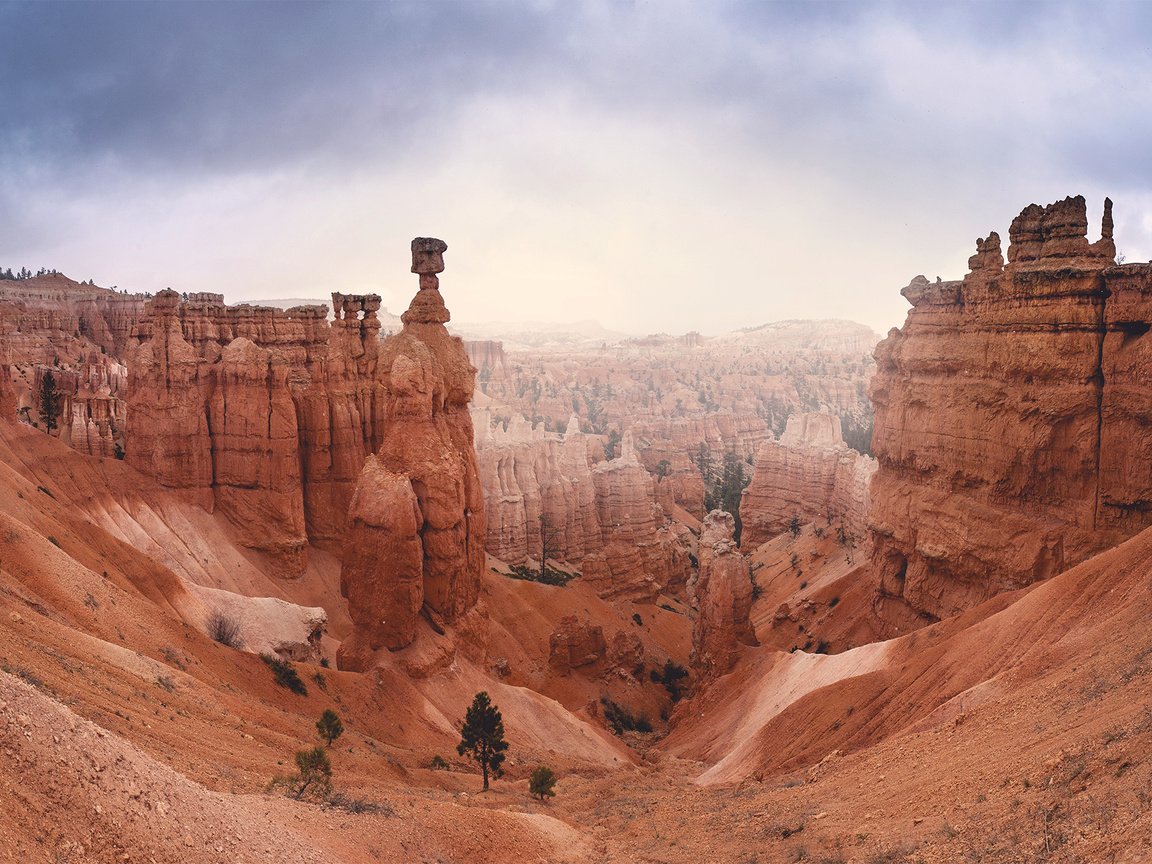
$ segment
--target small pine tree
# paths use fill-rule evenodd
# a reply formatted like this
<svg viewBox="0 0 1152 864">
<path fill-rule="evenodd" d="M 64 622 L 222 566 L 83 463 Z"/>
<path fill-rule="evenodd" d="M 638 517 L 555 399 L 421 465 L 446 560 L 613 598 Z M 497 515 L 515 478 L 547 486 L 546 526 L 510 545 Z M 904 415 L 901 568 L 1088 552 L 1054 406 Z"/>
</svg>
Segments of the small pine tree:
<svg viewBox="0 0 1152 864">
<path fill-rule="evenodd" d="M 344 728 L 341 720 L 335 711 L 326 708 L 316 726 L 320 736 L 326 743 L 326 747 L 331 747 L 332 743 L 343 734 Z"/>
<path fill-rule="evenodd" d="M 47 432 L 51 433 L 53 429 L 57 428 L 57 419 L 59 415 L 61 398 L 56 386 L 55 378 L 51 371 L 46 371 L 41 381 L 39 415 L 45 426 Z"/>
<path fill-rule="evenodd" d="M 312 788 L 316 792 L 324 793 L 331 788 L 332 771 L 330 762 L 324 748 L 318 746 L 308 750 L 301 750 L 296 752 L 295 759 L 299 773 L 292 780 L 295 787 L 294 797 L 299 800 L 308 789 Z"/>
<path fill-rule="evenodd" d="M 462 737 L 457 749 L 459 756 L 470 755 L 480 765 L 483 775 L 483 790 L 489 790 L 489 773 L 498 778 L 503 774 L 502 765 L 508 745 L 504 738 L 504 727 L 499 709 L 491 703 L 489 695 L 485 692 L 478 692 L 474 698 L 472 705 L 468 708 L 461 732 Z"/>
<path fill-rule="evenodd" d="M 530 794 L 542 801 L 555 795 L 554 789 L 556 782 L 555 774 L 551 769 L 545 766 L 539 766 L 531 773 L 529 787 Z"/>
</svg>

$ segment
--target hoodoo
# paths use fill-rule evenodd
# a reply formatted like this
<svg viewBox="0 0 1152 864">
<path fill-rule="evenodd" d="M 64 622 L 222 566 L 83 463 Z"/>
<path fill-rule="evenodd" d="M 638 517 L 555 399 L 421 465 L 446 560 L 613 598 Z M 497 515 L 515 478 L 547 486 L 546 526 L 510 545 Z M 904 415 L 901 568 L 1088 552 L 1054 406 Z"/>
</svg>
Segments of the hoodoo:
<svg viewBox="0 0 1152 864">
<path fill-rule="evenodd" d="M 368 669 L 377 650 L 402 648 L 413 641 L 421 613 L 438 625 L 452 623 L 476 604 L 484 563 L 485 520 L 483 495 L 479 480 L 469 410 L 476 374 L 458 337 L 450 336 L 444 325 L 451 319 L 437 285 L 447 245 L 438 239 L 418 238 L 412 242 L 413 271 L 420 276 L 420 290 L 403 316 L 403 330 L 380 345 L 380 373 L 386 387 L 384 435 L 375 457 L 368 459 L 360 475 L 349 512 L 349 530 L 341 575 L 341 591 L 348 600 L 354 631 L 339 649 L 340 668 L 356 670 Z"/>
<path fill-rule="evenodd" d="M 733 515 L 721 510 L 712 510 L 703 522 L 699 548 L 700 573 L 697 584 L 698 613 L 693 632 L 693 663 L 705 679 L 725 674 L 733 668 L 741 645 L 756 645 L 757 641 L 749 617 L 753 597 L 749 563 L 740 553 L 733 539 L 735 524 Z"/>
</svg>

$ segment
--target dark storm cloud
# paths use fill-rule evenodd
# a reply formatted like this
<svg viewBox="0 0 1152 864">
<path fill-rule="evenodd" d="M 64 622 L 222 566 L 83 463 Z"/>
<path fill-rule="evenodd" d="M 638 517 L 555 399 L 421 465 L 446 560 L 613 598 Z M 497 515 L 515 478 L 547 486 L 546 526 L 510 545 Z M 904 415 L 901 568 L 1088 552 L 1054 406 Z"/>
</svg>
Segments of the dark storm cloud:
<svg viewBox="0 0 1152 864">
<path fill-rule="evenodd" d="M 777 159 L 820 157 L 847 170 L 873 158 L 890 168 L 968 166 L 1018 145 L 1046 158 L 1079 164 L 1089 148 L 1114 148 L 1143 164 L 1137 136 L 1109 136 L 1109 112 L 1125 110 L 1125 121 L 1146 132 L 1152 89 L 1133 86 L 1124 93 L 1081 91 L 1037 92 L 1035 81 L 990 80 L 990 67 L 1035 53 L 1049 63 L 1053 47 L 1103 81 L 1108 64 L 1125 65 L 1129 79 L 1148 72 L 1146 4 L 952 3 L 743 2 L 686 4 L 528 4 L 460 2 L 452 3 L 21 3 L 0 5 L 5 50 L 0 53 L 0 163 L 9 175 L 22 169 L 73 182 L 109 171 L 209 174 L 269 170 L 306 159 L 318 169 L 345 170 L 404 157 L 413 150 L 432 155 L 469 131 L 454 128 L 458 110 L 479 96 L 498 94 L 535 103 L 535 111 L 546 115 L 554 98 L 567 95 L 597 109 L 694 127 L 717 123 L 716 136 L 739 134 Z M 899 57 L 904 46 L 882 44 L 893 27 L 941 48 L 941 62 L 956 67 L 939 90 L 904 99 L 906 85 L 933 71 L 930 57 Z M 974 112 L 964 88 L 988 88 L 986 117 Z M 1006 125 L 996 106 L 1018 102 L 1022 111 Z M 1105 174 L 1121 160 L 1102 159 L 1097 169 Z"/>
<path fill-rule="evenodd" d="M 460 103 L 479 89 L 507 87 L 521 80 L 522 71 L 539 63 L 538 46 L 551 28 L 563 26 L 563 16 L 482 4 L 148 3 L 19 3 L 0 6 L 0 28 L 6 47 L 0 54 L 0 157 L 7 168 L 29 160 L 40 168 L 88 166 L 157 171 L 223 172 L 273 168 L 279 163 L 317 155 L 325 162 L 365 157 L 387 159 L 412 146 L 418 134 L 434 145 L 437 129 Z"/>
</svg>

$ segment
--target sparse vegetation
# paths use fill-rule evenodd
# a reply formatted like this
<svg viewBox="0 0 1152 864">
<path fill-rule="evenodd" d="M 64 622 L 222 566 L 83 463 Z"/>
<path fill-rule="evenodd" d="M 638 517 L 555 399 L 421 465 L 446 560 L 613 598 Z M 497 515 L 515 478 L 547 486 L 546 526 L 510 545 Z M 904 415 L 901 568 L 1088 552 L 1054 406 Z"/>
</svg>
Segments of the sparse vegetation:
<svg viewBox="0 0 1152 864">
<path fill-rule="evenodd" d="M 600 701 L 603 708 L 605 722 L 616 736 L 626 731 L 633 731 L 648 735 L 653 731 L 651 723 L 644 714 L 634 715 L 627 709 L 607 697 L 602 697 Z"/>
<path fill-rule="evenodd" d="M 449 764 L 441 755 L 437 754 L 432 757 L 429 764 L 429 768 L 433 770 L 449 770 Z"/>
<path fill-rule="evenodd" d="M 633 622 L 638 626 L 643 626 L 643 620 L 639 612 L 633 613 L 632 618 Z"/>
<path fill-rule="evenodd" d="M 522 565 L 512 565 L 510 569 L 512 578 L 560 587 L 564 586 L 576 576 L 548 566 L 543 567 L 542 569 L 532 568 Z"/>
<path fill-rule="evenodd" d="M 46 432 L 51 433 L 57 426 L 57 419 L 61 411 L 61 396 L 58 392 L 54 375 L 49 371 L 45 371 L 41 381 L 39 392 L 39 406 L 38 410 L 39 416 L 44 425 Z"/>
<path fill-rule="evenodd" d="M 352 798 L 341 792 L 332 792 L 327 799 L 324 806 L 342 810 L 353 815 L 370 814 L 377 814 L 391 817 L 395 815 L 393 808 L 388 804 L 359 798 Z"/>
<path fill-rule="evenodd" d="M 207 634 L 218 643 L 234 649 L 241 649 L 243 645 L 240 624 L 236 617 L 217 608 L 210 614 L 207 623 Z"/>
<path fill-rule="evenodd" d="M 332 769 L 327 753 L 323 747 L 317 746 L 310 749 L 297 751 L 294 756 L 298 772 L 291 775 L 274 777 L 269 786 L 269 791 L 283 786 L 294 799 L 299 800 L 309 793 L 320 800 L 328 800 L 331 793 Z"/>
<path fill-rule="evenodd" d="M 662 684 L 668 692 L 673 702 L 677 702 L 682 698 L 684 686 L 681 682 L 688 677 L 689 672 L 683 667 L 668 658 L 660 671 L 652 670 L 650 675 L 652 682 Z"/>
<path fill-rule="evenodd" d="M 554 797 L 555 793 L 556 776 L 551 769 L 545 766 L 539 766 L 533 770 L 529 782 L 529 788 L 530 794 L 542 801 L 549 797 Z"/>
<path fill-rule="evenodd" d="M 280 686 L 290 690 L 298 695 L 306 696 L 308 691 L 306 685 L 300 677 L 292 663 L 270 654 L 265 653 L 260 655 L 262 661 L 272 670 L 276 683 Z"/>
</svg>

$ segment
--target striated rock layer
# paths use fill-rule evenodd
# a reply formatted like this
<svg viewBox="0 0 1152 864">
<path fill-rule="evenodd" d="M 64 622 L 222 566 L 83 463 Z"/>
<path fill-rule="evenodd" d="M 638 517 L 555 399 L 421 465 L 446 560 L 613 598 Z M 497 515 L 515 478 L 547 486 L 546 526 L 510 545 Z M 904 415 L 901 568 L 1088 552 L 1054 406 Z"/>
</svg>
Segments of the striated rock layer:
<svg viewBox="0 0 1152 864">
<path fill-rule="evenodd" d="M 301 572 L 306 542 L 334 542 L 342 533 L 355 481 L 366 456 L 378 446 L 382 437 L 385 387 L 378 375 L 378 296 L 332 295 L 337 318 L 329 326 L 325 306 L 303 306 L 286 310 L 248 306 L 225 307 L 219 294 L 192 294 L 184 301 L 173 291 L 163 291 L 147 303 L 145 315 L 135 328 L 136 348 L 130 352 L 125 450 L 128 461 L 166 486 L 186 491 L 209 510 L 219 507 L 238 527 L 243 543 L 278 556 L 285 576 Z"/>
<path fill-rule="evenodd" d="M 920 276 L 901 292 L 914 305 L 902 330 L 893 330 L 876 351 L 877 373 L 871 390 L 876 412 L 874 450 L 881 466 L 872 484 L 873 565 L 881 583 L 876 608 L 895 622 L 905 608 L 929 620 L 953 614 L 997 593 L 1053 575 L 1152 524 L 1152 395 L 1145 384 L 1152 369 L 1152 265 L 1114 265 L 1111 202 L 1106 200 L 1100 241 L 1088 243 L 1085 200 L 1078 196 L 1044 207 L 1029 205 L 1012 223 L 1006 264 L 995 232 L 979 240 L 963 281 L 930 283 Z"/>
<path fill-rule="evenodd" d="M 817 521 L 857 537 L 866 537 L 870 482 L 877 468 L 877 461 L 850 448 L 842 440 L 840 417 L 819 412 L 791 416 L 779 441 L 768 441 L 761 445 L 750 484 L 741 497 L 740 514 L 743 524 L 742 545 L 753 548 L 788 530 L 794 517 L 802 524 Z"/>
<path fill-rule="evenodd" d="M 603 597 L 655 598 L 662 590 L 683 585 L 691 572 L 690 546 L 660 506 L 657 485 L 637 458 L 630 433 L 625 434 L 618 459 L 593 463 L 600 446 L 580 431 L 577 418 L 573 417 L 563 435 L 549 433 L 517 416 L 512 418 L 507 429 L 492 426 L 487 411 L 477 412 L 477 455 L 488 515 L 487 548 L 492 555 L 514 565 L 542 558 L 575 564 Z"/>
<path fill-rule="evenodd" d="M 449 319 L 435 275 L 443 270 L 443 241 L 418 237 L 413 243 L 413 271 L 420 274 L 420 290 L 402 319 L 405 327 L 380 345 L 380 371 L 387 390 L 384 435 L 375 457 L 368 460 L 359 476 L 350 515 L 351 529 L 341 575 L 341 591 L 348 600 L 354 631 L 339 649 L 340 668 L 359 670 L 368 669 L 377 650 L 403 648 L 415 639 L 417 619 L 423 612 L 437 625 L 452 623 L 476 604 L 484 562 L 484 499 L 478 475 L 469 407 L 476 377 L 460 339 L 449 335 L 444 325 Z"/>
<path fill-rule="evenodd" d="M 735 520 L 731 514 L 721 510 L 713 510 L 704 519 L 699 546 L 700 571 L 696 587 L 698 611 L 693 631 L 692 663 L 704 680 L 728 673 L 735 664 L 741 645 L 757 645 L 757 640 L 749 617 L 753 600 L 750 565 L 738 550 L 734 541 Z"/>
</svg>

